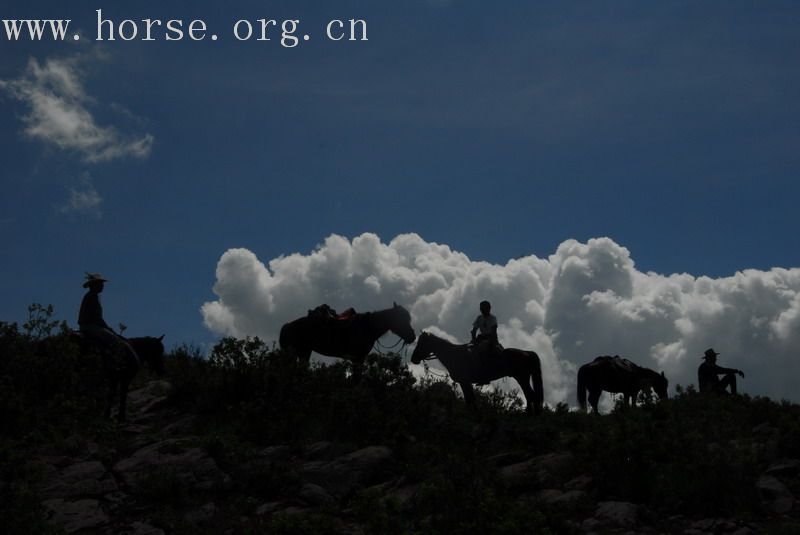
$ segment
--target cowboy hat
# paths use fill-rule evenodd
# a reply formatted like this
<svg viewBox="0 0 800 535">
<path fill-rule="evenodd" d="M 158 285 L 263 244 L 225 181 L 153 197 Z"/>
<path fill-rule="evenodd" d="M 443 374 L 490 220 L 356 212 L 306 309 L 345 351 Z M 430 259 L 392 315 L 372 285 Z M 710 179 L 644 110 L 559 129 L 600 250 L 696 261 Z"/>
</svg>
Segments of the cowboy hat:
<svg viewBox="0 0 800 535">
<path fill-rule="evenodd" d="M 713 348 L 708 348 L 704 353 L 703 359 L 714 358 L 720 354 L 714 351 Z"/>
<path fill-rule="evenodd" d="M 102 277 L 102 275 L 98 273 L 90 273 L 86 272 L 86 279 L 82 286 L 87 289 L 91 284 L 99 282 L 108 282 L 108 280 Z"/>
</svg>

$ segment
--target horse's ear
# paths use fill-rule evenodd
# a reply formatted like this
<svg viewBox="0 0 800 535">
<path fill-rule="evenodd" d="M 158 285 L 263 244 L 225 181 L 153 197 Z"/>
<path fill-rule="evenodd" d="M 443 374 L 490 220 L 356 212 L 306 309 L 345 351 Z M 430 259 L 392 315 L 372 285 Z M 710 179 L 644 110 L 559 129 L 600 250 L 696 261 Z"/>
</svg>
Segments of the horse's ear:
<svg viewBox="0 0 800 535">
<path fill-rule="evenodd" d="M 399 306 L 397 305 L 396 302 L 393 301 L 393 307 L 396 308 Z"/>
<path fill-rule="evenodd" d="M 162 341 L 165 336 L 165 334 L 162 334 L 159 338 L 158 336 L 158 340 L 161 341 Z"/>
<path fill-rule="evenodd" d="M 666 378 L 665 374 L 662 370 L 661 375 L 662 377 Z"/>
</svg>

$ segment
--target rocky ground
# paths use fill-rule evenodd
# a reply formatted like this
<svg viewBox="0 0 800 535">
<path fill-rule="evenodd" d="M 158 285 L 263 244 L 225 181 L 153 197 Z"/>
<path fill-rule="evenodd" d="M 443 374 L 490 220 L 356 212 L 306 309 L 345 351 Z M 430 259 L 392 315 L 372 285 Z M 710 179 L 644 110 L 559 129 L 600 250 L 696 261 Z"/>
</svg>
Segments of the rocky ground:
<svg viewBox="0 0 800 535">
<path fill-rule="evenodd" d="M 381 444 L 355 449 L 324 441 L 302 446 L 277 444 L 244 454 L 234 462 L 215 460 L 214 445 L 198 434 L 197 416 L 179 412 L 168 404 L 169 382 L 153 381 L 129 394 L 130 423 L 116 429 L 111 443 L 102 445 L 76 437 L 35 455 L 35 466 L 42 475 L 39 492 L 50 523 L 68 533 L 120 533 L 144 535 L 178 532 L 238 533 L 257 532 L 311 514 L 331 533 L 370 533 L 377 528 L 360 522 L 365 504 L 376 504 L 399 515 L 417 506 L 427 484 L 424 478 L 408 476 L 390 448 Z M 793 490 L 800 489 L 800 459 L 775 459 L 757 481 L 757 492 L 764 510 L 760 517 L 750 519 L 689 517 L 659 513 L 637 503 L 598 500 L 595 492 L 596 482 L 592 474 L 576 472 L 573 455 L 565 450 L 533 456 L 518 452 L 501 453 L 486 459 L 487 464 L 496 468 L 498 479 L 519 505 L 536 508 L 562 519 L 563 530 L 578 533 L 630 533 L 735 534 L 800 532 L 800 524 L 794 524 L 799 508 Z M 753 429 L 757 447 L 768 450 L 777 440 L 778 429 L 764 424 Z"/>
</svg>

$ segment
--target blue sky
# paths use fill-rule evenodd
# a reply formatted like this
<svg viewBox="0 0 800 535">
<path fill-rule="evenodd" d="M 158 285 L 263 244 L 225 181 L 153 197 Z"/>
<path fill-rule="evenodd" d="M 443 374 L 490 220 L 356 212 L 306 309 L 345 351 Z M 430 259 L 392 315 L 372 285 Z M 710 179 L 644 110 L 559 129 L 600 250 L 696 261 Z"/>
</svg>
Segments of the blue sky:
<svg viewBox="0 0 800 535">
<path fill-rule="evenodd" d="M 195 2 L 181 6 L 139 1 L 103 8 L 107 18 L 202 18 L 221 36 L 219 41 L 92 43 L 96 2 L 12 2 L 0 9 L 0 18 L 71 18 L 85 37 L 78 43 L 0 42 L 0 79 L 8 83 L 24 78 L 30 59 L 73 61 L 86 97 L 83 103 L 97 124 L 130 141 L 152 136 L 148 154 L 89 162 L 82 153 L 24 133 L 30 104 L 7 91 L 0 91 L 0 230 L 5 236 L 0 274 L 0 320 L 21 321 L 30 302 L 53 303 L 59 316 L 75 324 L 84 270 L 99 271 L 112 280 L 102 297 L 108 321 L 128 323 L 131 334 L 167 334 L 173 342 L 206 342 L 217 337 L 203 326 L 200 305 L 214 298 L 215 264 L 229 247 L 246 247 L 265 260 L 296 252 L 308 253 L 332 233 L 352 237 L 371 231 L 386 240 L 410 231 L 478 259 L 500 264 L 523 255 L 549 256 L 565 240 L 608 236 L 629 250 L 639 270 L 725 277 L 745 268 L 800 267 L 797 208 L 800 130 L 800 6 L 792 2 L 517 2 L 502 6 L 460 1 L 338 2 Z M 313 38 L 291 50 L 271 43 L 235 42 L 228 32 L 237 18 L 297 18 Z M 367 19 L 369 42 L 324 41 L 320 30 L 328 19 Z M 72 192 L 91 187 L 101 200 L 94 210 L 63 210 Z"/>
</svg>

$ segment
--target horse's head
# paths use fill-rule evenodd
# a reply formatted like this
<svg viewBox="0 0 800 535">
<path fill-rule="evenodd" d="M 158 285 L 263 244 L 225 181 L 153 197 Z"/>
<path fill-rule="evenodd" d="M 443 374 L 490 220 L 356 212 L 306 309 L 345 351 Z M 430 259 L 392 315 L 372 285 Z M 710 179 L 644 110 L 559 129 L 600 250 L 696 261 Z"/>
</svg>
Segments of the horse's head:
<svg viewBox="0 0 800 535">
<path fill-rule="evenodd" d="M 402 338 L 405 343 L 409 344 L 414 342 L 416 338 L 413 328 L 411 325 L 411 318 L 410 314 L 405 308 L 394 303 L 390 317 L 390 330 Z"/>
<path fill-rule="evenodd" d="M 129 339 L 129 341 L 140 358 L 145 362 L 159 375 L 165 375 L 165 359 L 164 354 L 165 352 L 163 342 L 164 334 L 159 337 L 142 337 Z"/>
<path fill-rule="evenodd" d="M 423 331 L 419 336 L 417 340 L 417 344 L 412 354 L 410 361 L 414 364 L 419 364 L 423 360 L 427 358 L 430 354 L 429 342 L 431 338 L 430 334 Z"/>
</svg>

